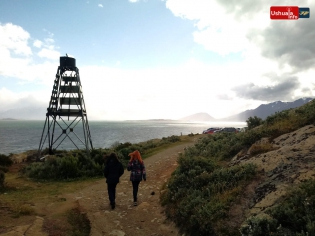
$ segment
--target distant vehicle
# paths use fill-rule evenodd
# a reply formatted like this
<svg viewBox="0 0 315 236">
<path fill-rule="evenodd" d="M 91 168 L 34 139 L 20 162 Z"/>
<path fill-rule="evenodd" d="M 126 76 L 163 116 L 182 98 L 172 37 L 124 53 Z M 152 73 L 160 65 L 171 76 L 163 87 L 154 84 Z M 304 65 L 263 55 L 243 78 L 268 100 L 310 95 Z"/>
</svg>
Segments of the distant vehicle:
<svg viewBox="0 0 315 236">
<path fill-rule="evenodd" d="M 211 134 L 218 130 L 219 130 L 221 129 L 216 127 L 214 128 L 210 128 L 206 130 L 203 131 L 203 134 Z"/>
<path fill-rule="evenodd" d="M 218 131 L 216 131 L 221 133 L 224 132 L 233 133 L 237 133 L 240 131 L 236 128 L 232 127 L 226 127 L 222 129 Z"/>
</svg>

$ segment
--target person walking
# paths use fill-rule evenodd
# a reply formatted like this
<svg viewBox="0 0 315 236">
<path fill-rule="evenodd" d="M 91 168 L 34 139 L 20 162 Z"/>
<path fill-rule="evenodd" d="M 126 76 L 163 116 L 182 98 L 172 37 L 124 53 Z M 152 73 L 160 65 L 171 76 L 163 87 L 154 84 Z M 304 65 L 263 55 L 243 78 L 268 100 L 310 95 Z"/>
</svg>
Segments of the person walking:
<svg viewBox="0 0 315 236">
<path fill-rule="evenodd" d="M 137 206 L 137 197 L 139 185 L 142 180 L 146 181 L 146 172 L 144 163 L 138 150 L 136 150 L 128 155 L 131 157 L 127 167 L 128 172 L 129 171 L 131 171 L 130 176 L 130 181 L 132 182 L 133 190 L 133 198 L 134 202 L 133 205 L 136 206 Z"/>
<path fill-rule="evenodd" d="M 116 209 L 115 208 L 116 187 L 119 182 L 119 178 L 123 175 L 124 171 L 123 165 L 122 164 L 115 153 L 111 153 L 109 156 L 105 156 L 106 160 L 105 159 L 104 176 L 106 179 L 108 193 L 110 204 L 112 209 Z"/>
</svg>

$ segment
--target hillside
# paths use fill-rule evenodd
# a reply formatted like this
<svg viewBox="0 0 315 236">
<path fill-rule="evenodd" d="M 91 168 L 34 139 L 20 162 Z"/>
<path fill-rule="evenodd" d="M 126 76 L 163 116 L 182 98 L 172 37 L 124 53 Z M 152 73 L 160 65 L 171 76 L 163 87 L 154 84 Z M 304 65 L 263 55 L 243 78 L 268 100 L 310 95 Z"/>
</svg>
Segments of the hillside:
<svg viewBox="0 0 315 236">
<path fill-rule="evenodd" d="M 256 116 L 262 119 L 266 119 L 269 116 L 281 111 L 302 106 L 312 100 L 314 99 L 312 98 L 303 98 L 290 102 L 286 102 L 278 101 L 266 104 L 262 104 L 256 108 L 254 109 L 246 110 L 235 115 L 219 119 L 216 119 L 207 113 L 197 113 L 180 119 L 180 120 L 193 121 L 222 121 L 241 122 L 245 122 L 249 117 L 253 117 Z"/>
<path fill-rule="evenodd" d="M 293 186 L 297 186 L 309 179 L 315 179 L 315 125 L 307 125 L 297 130 L 280 136 L 272 140 L 264 138 L 258 141 L 249 148 L 247 152 L 240 152 L 230 161 L 229 166 L 252 164 L 256 165 L 259 173 L 259 178 L 251 183 L 246 189 L 246 193 L 241 200 L 243 202 L 242 209 L 238 206 L 234 206 L 231 211 L 231 215 L 237 223 L 240 219 L 244 220 L 253 217 L 256 219 L 265 218 L 269 215 L 268 211 L 283 201 L 283 197 L 290 191 Z M 259 146 L 268 146 L 270 151 L 256 155 L 254 150 Z M 243 223 L 243 227 L 247 227 L 249 222 L 238 222 Z"/>
<path fill-rule="evenodd" d="M 278 112 L 289 109 L 299 107 L 307 103 L 312 100 L 314 99 L 312 98 L 302 98 L 292 102 L 286 102 L 278 101 L 266 104 L 263 104 L 254 109 L 248 110 L 232 116 L 224 118 L 223 120 L 226 121 L 246 121 L 249 117 L 253 117 L 256 116 L 262 119 L 266 119 L 269 116 Z"/>
<path fill-rule="evenodd" d="M 193 147 L 189 147 L 178 159 L 178 167 L 169 180 L 167 190 L 162 197 L 162 203 L 166 208 L 166 214 L 189 235 L 234 235 L 251 236 L 274 235 L 315 235 L 315 102 L 314 100 L 298 108 L 283 111 L 267 117 L 262 124 L 237 134 L 222 133 L 211 135 L 207 135 L 198 141 Z"/>
</svg>

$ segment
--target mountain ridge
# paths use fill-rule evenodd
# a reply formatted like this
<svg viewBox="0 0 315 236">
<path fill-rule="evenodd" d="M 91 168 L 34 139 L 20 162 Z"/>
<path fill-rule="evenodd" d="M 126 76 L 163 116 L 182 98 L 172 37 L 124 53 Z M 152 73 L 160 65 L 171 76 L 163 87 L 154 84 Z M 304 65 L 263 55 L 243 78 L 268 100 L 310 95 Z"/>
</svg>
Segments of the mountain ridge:
<svg viewBox="0 0 315 236">
<path fill-rule="evenodd" d="M 203 112 L 198 112 L 200 113 L 196 113 L 192 115 L 184 117 L 178 120 L 187 121 L 215 121 L 216 119 L 211 116 L 207 113 Z"/>
<path fill-rule="evenodd" d="M 258 105 L 260 106 L 256 107 L 258 108 L 246 110 L 235 115 L 219 119 L 216 119 L 207 113 L 203 112 L 197 113 L 180 119 L 178 120 L 200 121 L 224 121 L 245 122 L 249 117 L 253 117 L 256 116 L 264 120 L 265 119 L 269 116 L 277 112 L 278 112 L 289 109 L 298 107 L 303 105 L 314 99 L 315 98 L 308 97 L 304 97 L 306 98 L 301 98 L 296 100 L 292 102 L 288 102 L 276 101 L 271 103 Z M 207 120 L 206 117 L 211 117 Z"/>
</svg>

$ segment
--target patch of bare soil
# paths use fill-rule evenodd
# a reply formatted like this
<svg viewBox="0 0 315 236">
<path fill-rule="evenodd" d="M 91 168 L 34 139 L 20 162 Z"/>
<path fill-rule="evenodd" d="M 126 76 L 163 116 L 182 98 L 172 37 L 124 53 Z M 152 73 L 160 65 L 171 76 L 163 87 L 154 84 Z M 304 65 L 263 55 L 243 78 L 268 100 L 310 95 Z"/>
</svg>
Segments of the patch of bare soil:
<svg viewBox="0 0 315 236">
<path fill-rule="evenodd" d="M 192 142 L 178 145 L 164 150 L 144 160 L 147 173 L 147 181 L 140 182 L 138 197 L 138 206 L 133 206 L 132 185 L 129 179 L 130 173 L 126 169 L 124 174 L 121 178 L 116 190 L 116 208 L 112 210 L 109 203 L 105 178 L 91 183 L 89 186 L 75 192 L 56 195 L 54 200 L 43 200 L 39 202 L 32 202 L 31 205 L 35 211 L 35 215 L 23 216 L 16 218 L 12 218 L 10 209 L 0 203 L 0 219 L 5 221 L 0 224 L 7 226 L 0 228 L 0 236 L 22 235 L 29 236 L 66 235 L 70 228 L 66 214 L 70 209 L 79 209 L 81 214 L 86 215 L 90 223 L 92 236 L 104 235 L 123 236 L 141 235 L 170 236 L 179 235 L 178 230 L 173 223 L 167 221 L 164 211 L 160 204 L 160 192 L 163 185 L 168 179 L 177 166 L 177 160 L 179 152 L 183 152 L 185 147 L 192 145 L 197 138 Z M 12 170 L 15 172 L 25 164 L 17 161 Z"/>
</svg>

